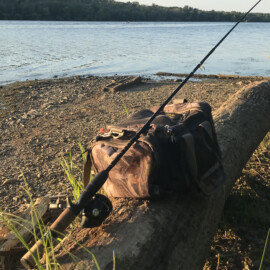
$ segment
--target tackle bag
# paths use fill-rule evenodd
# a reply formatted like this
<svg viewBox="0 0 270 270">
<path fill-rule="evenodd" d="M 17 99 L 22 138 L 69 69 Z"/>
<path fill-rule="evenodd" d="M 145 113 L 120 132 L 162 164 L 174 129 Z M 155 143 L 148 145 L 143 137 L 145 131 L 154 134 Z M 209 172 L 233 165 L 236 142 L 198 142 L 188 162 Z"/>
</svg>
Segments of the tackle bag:
<svg viewBox="0 0 270 270">
<path fill-rule="evenodd" d="M 142 198 L 155 197 L 176 192 L 185 192 L 194 187 L 200 189 L 203 193 L 208 194 L 213 192 L 225 182 L 225 175 L 221 160 L 221 152 L 218 145 L 211 112 L 211 107 L 206 103 L 200 102 L 196 103 L 176 102 L 173 104 L 165 106 L 163 112 L 156 117 L 151 124 L 147 133 L 142 135 L 130 148 L 110 172 L 108 178 L 103 187 L 108 196 Z M 142 127 L 154 113 L 154 110 L 142 110 L 131 115 L 125 120 L 118 125 L 110 126 L 101 130 L 96 139 L 96 143 L 92 147 L 88 147 L 88 156 L 84 172 L 84 181 L 85 187 L 88 183 L 91 165 L 95 174 L 105 169 L 130 140 Z"/>
</svg>

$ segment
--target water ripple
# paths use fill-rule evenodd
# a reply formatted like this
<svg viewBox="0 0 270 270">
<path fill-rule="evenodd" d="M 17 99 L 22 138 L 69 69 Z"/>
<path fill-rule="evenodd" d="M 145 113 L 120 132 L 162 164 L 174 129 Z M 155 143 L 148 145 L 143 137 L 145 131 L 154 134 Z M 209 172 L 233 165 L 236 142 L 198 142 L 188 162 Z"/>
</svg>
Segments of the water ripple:
<svg viewBox="0 0 270 270">
<path fill-rule="evenodd" d="M 0 84 L 20 80 L 40 78 L 50 78 L 56 75 L 61 76 L 83 74 L 102 75 L 125 74 L 141 74 L 150 75 L 160 71 L 184 73 L 189 73 L 203 57 L 230 28 L 233 23 L 148 23 L 140 22 L 127 24 L 120 22 L 46 22 L 24 21 L 0 21 L 0 36 L 6 39 L 0 39 Z M 202 73 L 213 74 L 222 73 L 226 74 L 255 75 L 270 76 L 269 69 L 264 68 L 269 66 L 270 50 L 269 52 L 270 32 L 270 23 L 243 23 L 230 35 L 205 64 L 205 69 Z"/>
</svg>

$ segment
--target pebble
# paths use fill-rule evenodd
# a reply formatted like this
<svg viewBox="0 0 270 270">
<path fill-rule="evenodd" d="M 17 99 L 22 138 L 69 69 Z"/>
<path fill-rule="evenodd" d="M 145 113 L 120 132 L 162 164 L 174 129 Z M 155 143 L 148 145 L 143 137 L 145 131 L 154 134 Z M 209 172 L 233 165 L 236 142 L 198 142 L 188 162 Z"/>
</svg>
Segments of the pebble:
<svg viewBox="0 0 270 270">
<path fill-rule="evenodd" d="M 6 179 L 2 184 L 2 186 L 15 183 L 17 182 L 21 182 L 20 181 L 19 179 Z"/>
<path fill-rule="evenodd" d="M 28 117 L 27 113 L 24 113 L 21 118 L 23 119 L 27 119 Z"/>
</svg>

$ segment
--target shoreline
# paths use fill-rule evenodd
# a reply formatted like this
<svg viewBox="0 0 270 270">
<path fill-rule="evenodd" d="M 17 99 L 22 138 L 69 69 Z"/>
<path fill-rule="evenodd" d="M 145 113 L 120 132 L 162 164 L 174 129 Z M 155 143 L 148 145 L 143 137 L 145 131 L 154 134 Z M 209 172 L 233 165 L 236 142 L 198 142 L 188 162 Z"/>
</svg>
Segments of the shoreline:
<svg viewBox="0 0 270 270">
<path fill-rule="evenodd" d="M 145 75 L 139 74 L 126 74 L 104 75 L 90 75 L 92 74 L 87 75 L 83 74 L 73 75 L 53 75 L 52 77 L 44 78 L 35 78 L 23 80 L 15 81 L 0 83 L 0 89 L 4 87 L 9 86 L 15 84 L 25 84 L 37 82 L 56 80 L 63 80 L 75 78 L 88 78 L 97 77 L 108 78 L 137 77 L 135 76 L 141 77 L 145 79 L 156 81 L 161 80 L 169 80 L 173 78 L 177 78 L 179 77 L 183 79 L 189 75 L 188 73 L 177 73 L 165 72 L 161 71 L 154 74 L 149 74 Z M 229 79 L 252 80 L 262 80 L 264 79 L 269 80 L 270 76 L 250 75 L 245 75 L 223 74 L 195 74 L 189 79 L 192 80 L 193 78 L 198 79 Z"/>
</svg>

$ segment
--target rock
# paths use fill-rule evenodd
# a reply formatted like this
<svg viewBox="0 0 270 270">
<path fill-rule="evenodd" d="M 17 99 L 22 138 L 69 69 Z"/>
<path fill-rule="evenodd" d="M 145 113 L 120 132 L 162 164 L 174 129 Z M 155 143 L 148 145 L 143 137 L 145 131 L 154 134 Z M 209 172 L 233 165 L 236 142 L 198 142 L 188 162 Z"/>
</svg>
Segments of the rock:
<svg viewBox="0 0 270 270">
<path fill-rule="evenodd" d="M 31 118 L 34 118 L 41 115 L 42 114 L 37 111 L 32 109 L 33 110 L 28 111 L 27 115 L 28 114 Z"/>
<path fill-rule="evenodd" d="M 24 113 L 21 118 L 23 119 L 27 119 L 28 117 L 27 113 Z"/>
<path fill-rule="evenodd" d="M 59 157 L 63 157 L 65 153 L 62 151 L 58 153 L 57 156 Z"/>
<path fill-rule="evenodd" d="M 66 97 L 65 97 L 59 101 L 59 104 L 66 104 L 68 102 L 68 98 Z"/>
</svg>

